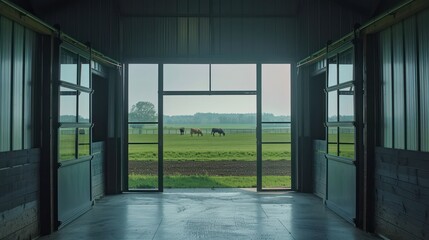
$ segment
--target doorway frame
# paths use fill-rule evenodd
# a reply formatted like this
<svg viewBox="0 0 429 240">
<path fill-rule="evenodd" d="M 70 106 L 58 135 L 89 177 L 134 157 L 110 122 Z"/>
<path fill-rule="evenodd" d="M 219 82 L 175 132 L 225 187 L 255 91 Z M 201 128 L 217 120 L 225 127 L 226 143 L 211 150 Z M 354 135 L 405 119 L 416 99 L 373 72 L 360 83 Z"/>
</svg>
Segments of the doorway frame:
<svg viewBox="0 0 429 240">
<path fill-rule="evenodd" d="M 293 86 L 294 75 L 292 70 L 295 65 L 289 61 L 279 62 L 234 62 L 226 61 L 228 62 L 203 62 L 198 64 L 208 64 L 210 69 L 212 64 L 256 64 L 256 90 L 211 90 L 211 74 L 209 74 L 209 90 L 197 91 L 164 91 L 164 64 L 196 64 L 192 62 L 183 63 L 175 62 L 161 62 L 157 63 L 151 62 L 147 62 L 137 63 L 133 62 L 126 63 L 124 68 L 125 72 L 124 96 L 127 108 L 128 105 L 129 64 L 157 64 L 158 68 L 158 122 L 143 122 L 146 124 L 157 124 L 158 126 L 158 180 L 158 188 L 150 189 L 129 189 L 128 181 L 123 181 L 124 189 L 129 192 L 164 192 L 164 159 L 163 155 L 164 149 L 164 139 L 163 134 L 164 122 L 163 117 L 159 117 L 164 115 L 164 96 L 228 96 L 245 96 L 251 95 L 256 96 L 256 149 L 257 157 L 256 162 L 257 166 L 256 173 L 256 189 L 258 192 L 263 191 L 291 191 L 295 189 L 295 176 L 296 166 L 293 151 L 294 139 L 292 136 L 290 142 L 276 142 L 276 144 L 291 144 L 291 188 L 263 188 L 262 173 L 263 162 L 262 155 L 262 144 L 274 144 L 270 142 L 263 142 L 262 137 L 262 124 L 266 123 L 277 124 L 290 124 L 291 128 L 291 134 L 293 135 Z M 262 122 L 262 64 L 289 64 L 291 69 L 290 76 L 291 120 L 286 122 Z M 124 130 L 126 143 L 125 148 L 124 178 L 128 179 L 128 131 Z M 126 127 L 131 124 L 126 116 Z M 139 122 L 131 122 L 134 123 L 141 123 Z"/>
</svg>

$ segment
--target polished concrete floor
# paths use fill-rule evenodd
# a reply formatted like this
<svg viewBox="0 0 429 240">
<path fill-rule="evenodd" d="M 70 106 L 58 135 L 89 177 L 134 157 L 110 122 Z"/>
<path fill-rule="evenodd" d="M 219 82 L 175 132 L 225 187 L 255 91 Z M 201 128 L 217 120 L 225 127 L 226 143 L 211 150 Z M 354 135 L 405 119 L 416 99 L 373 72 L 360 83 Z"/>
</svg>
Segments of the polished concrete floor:
<svg viewBox="0 0 429 240">
<path fill-rule="evenodd" d="M 290 192 L 266 192 L 258 193 L 253 189 L 175 189 L 167 190 L 163 193 L 127 193 L 119 195 L 105 197 L 98 201 L 93 209 L 52 235 L 40 238 L 41 240 L 52 239 L 64 240 L 89 239 L 147 239 L 166 240 L 221 239 L 245 240 L 256 239 L 267 240 L 272 239 L 287 240 L 291 239 L 316 240 L 323 239 L 354 240 L 378 239 L 357 229 L 329 210 L 325 208 L 320 198 L 310 194 Z"/>
</svg>

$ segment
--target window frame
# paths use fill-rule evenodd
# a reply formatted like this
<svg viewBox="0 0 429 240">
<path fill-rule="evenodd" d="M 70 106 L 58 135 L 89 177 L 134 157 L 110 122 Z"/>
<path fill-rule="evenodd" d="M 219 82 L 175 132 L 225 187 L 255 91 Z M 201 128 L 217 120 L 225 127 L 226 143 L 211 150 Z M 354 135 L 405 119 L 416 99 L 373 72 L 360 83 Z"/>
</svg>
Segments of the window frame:
<svg viewBox="0 0 429 240">
<path fill-rule="evenodd" d="M 58 130 L 58 162 L 67 162 L 80 159 L 85 159 L 90 157 L 92 153 L 92 129 L 93 125 L 92 120 L 92 96 L 93 92 L 92 87 L 92 69 L 91 64 L 88 69 L 89 87 L 81 86 L 82 70 L 82 59 L 88 60 L 86 64 L 91 63 L 91 56 L 87 53 L 66 44 L 62 44 L 60 47 L 60 56 L 64 50 L 75 55 L 77 60 L 76 77 L 76 84 L 62 80 L 61 63 L 63 65 L 61 56 L 59 60 L 60 67 L 59 65 L 58 93 Z M 62 95 L 61 88 L 66 88 L 76 92 L 75 105 L 76 106 L 74 120 L 69 122 L 61 121 L 60 111 L 62 106 L 61 107 L 60 100 Z M 74 129 L 74 154 L 73 158 L 62 159 L 60 154 L 61 152 L 61 131 L 65 129 Z M 80 97 L 81 93 L 89 94 L 89 98 L 88 107 L 89 111 L 88 122 L 82 122 L 79 120 L 80 112 Z M 88 153 L 83 155 L 80 154 L 79 150 L 82 143 L 80 142 L 82 133 L 81 129 L 88 129 L 88 143 L 82 145 L 88 145 L 89 149 Z"/>
</svg>

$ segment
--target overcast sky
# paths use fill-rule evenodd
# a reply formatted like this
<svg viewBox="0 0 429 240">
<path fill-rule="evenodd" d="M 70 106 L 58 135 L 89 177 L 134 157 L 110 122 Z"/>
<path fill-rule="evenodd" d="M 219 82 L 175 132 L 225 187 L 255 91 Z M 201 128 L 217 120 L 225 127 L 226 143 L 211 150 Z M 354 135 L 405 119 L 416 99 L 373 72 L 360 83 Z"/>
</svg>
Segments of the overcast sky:
<svg viewBox="0 0 429 240">
<path fill-rule="evenodd" d="M 192 115 L 198 112 L 229 113 L 256 113 L 256 96 L 164 96 L 164 115 Z M 264 64 L 262 67 L 262 98 L 263 112 L 272 113 L 276 115 L 290 115 L 290 64 Z M 208 64 L 164 64 L 164 91 L 193 91 L 198 90 L 205 91 L 209 91 L 209 78 L 210 70 Z M 256 64 L 213 64 L 211 67 L 211 90 L 256 90 Z M 129 68 L 129 108 L 139 101 L 148 101 L 153 103 L 157 108 L 158 104 L 157 98 L 158 88 L 158 69 L 156 64 L 131 64 Z"/>
</svg>

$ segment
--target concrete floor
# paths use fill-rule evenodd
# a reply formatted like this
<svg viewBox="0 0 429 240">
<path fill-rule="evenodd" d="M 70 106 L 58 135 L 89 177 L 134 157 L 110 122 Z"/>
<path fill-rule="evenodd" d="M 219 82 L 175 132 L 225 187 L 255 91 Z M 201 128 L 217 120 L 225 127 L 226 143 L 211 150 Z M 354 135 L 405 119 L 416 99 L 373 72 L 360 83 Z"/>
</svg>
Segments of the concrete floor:
<svg viewBox="0 0 429 240">
<path fill-rule="evenodd" d="M 313 239 L 352 240 L 379 239 L 357 229 L 329 210 L 324 207 L 320 198 L 310 194 L 290 192 L 266 192 L 258 193 L 253 189 L 169 189 L 162 193 L 129 193 L 113 196 L 107 196 L 97 202 L 93 209 L 59 231 L 51 235 L 40 238 L 41 240 L 52 239 L 64 240 L 89 239 L 150 239 L 165 240 L 222 239 L 245 240 L 256 239 L 306 240 Z"/>
</svg>

